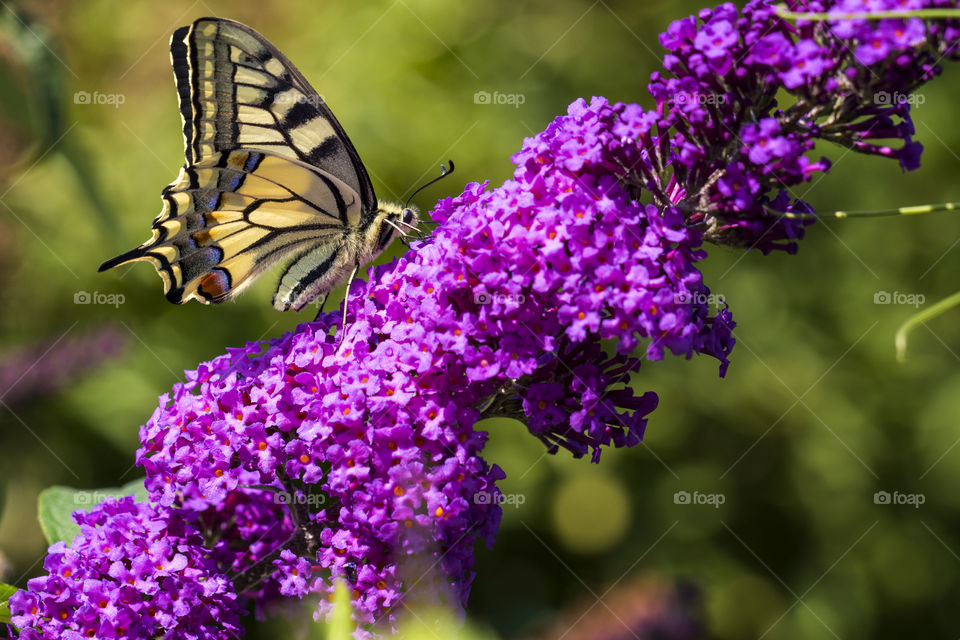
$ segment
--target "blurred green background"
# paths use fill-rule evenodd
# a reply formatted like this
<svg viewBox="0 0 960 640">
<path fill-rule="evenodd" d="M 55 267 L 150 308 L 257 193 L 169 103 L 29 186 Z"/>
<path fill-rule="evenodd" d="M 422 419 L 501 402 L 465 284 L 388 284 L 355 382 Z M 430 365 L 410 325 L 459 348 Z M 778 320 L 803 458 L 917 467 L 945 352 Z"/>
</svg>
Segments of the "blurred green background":
<svg viewBox="0 0 960 640">
<path fill-rule="evenodd" d="M 712 358 L 646 363 L 635 384 L 662 397 L 640 447 L 603 453 L 600 465 L 547 454 L 518 422 L 491 422 L 487 458 L 508 473 L 501 489 L 518 504 L 508 504 L 495 550 L 480 549 L 468 616 L 506 638 L 559 637 L 586 610 L 591 627 L 565 637 L 675 637 L 624 633 L 617 620 L 635 615 L 611 605 L 617 599 L 651 611 L 680 582 L 680 599 L 701 618 L 706 639 L 960 637 L 960 446 L 959 310 L 915 331 L 905 365 L 894 362 L 893 332 L 915 307 L 874 302 L 876 292 L 923 294 L 928 305 L 958 289 L 960 217 L 937 214 L 918 218 L 826 222 L 811 228 L 798 256 L 750 254 L 714 247 L 703 267 L 708 285 L 728 301 L 739 325 L 730 373 L 721 381 Z M 99 262 L 143 241 L 160 206 L 159 190 L 174 178 L 182 161 L 182 139 L 166 43 L 174 28 L 211 13 L 242 21 L 262 32 L 292 59 L 335 111 L 370 169 L 379 197 L 400 199 L 452 157 L 457 174 L 416 198 L 422 209 L 474 179 L 499 183 L 511 174 L 510 155 L 577 97 L 599 95 L 651 105 L 644 88 L 662 53 L 655 34 L 701 6 L 692 1 L 497 1 L 453 5 L 435 0 L 238 3 L 207 0 L 156 3 L 44 0 L 21 4 L 5 1 L 0 16 L 0 448 L 2 578 L 20 585 L 39 572 L 44 546 L 34 515 L 38 490 L 55 483 L 88 488 L 118 485 L 133 479 L 137 430 L 184 369 L 247 341 L 280 335 L 315 312 L 279 314 L 268 304 L 275 278 L 266 277 L 236 302 L 216 308 L 168 305 L 154 270 L 142 264 L 97 275 Z M 918 138 L 927 146 L 922 170 L 902 176 L 896 164 L 823 147 L 836 166 L 829 176 L 796 190 L 821 210 L 875 208 L 960 199 L 960 135 L 955 116 L 960 70 L 947 67 L 915 108 Z M 523 95 L 523 105 L 476 103 L 477 91 Z M 79 292 L 112 296 L 124 304 L 75 304 Z M 875 504 L 879 490 L 901 500 L 919 493 L 924 504 Z M 75 92 L 91 93 L 91 104 L 77 104 Z"/>
</svg>

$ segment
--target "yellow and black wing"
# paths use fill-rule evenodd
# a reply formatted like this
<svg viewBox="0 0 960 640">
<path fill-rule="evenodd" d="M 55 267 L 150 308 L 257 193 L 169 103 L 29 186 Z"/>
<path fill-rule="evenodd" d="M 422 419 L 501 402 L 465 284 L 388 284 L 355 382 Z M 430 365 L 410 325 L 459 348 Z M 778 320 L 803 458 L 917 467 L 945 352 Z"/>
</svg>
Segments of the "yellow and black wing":
<svg viewBox="0 0 960 640">
<path fill-rule="evenodd" d="M 237 149 L 261 149 L 312 165 L 338 178 L 360 194 L 364 210 L 370 212 L 377 209 L 376 197 L 363 163 L 340 124 L 322 99 L 285 55 L 259 34 L 243 24 L 218 18 L 200 18 L 191 25 L 176 30 L 171 40 L 171 57 L 178 90 L 185 142 L 186 165 L 191 165 L 221 151 Z"/>
<path fill-rule="evenodd" d="M 163 191 L 163 210 L 153 224 L 153 237 L 141 246 L 104 263 L 100 271 L 136 260 L 150 261 L 163 279 L 167 299 L 175 304 L 195 299 L 205 303 L 217 303 L 234 297 L 265 269 L 290 256 L 296 256 L 293 262 L 299 265 L 309 256 L 332 267 L 335 261 L 326 258 L 342 254 L 345 222 L 360 215 L 360 198 L 352 188 L 325 172 L 295 160 L 264 151 L 236 150 L 217 153 L 197 164 L 183 168 L 177 180 Z M 295 300 L 286 297 L 275 299 L 275 306 L 282 310 L 303 307 L 310 300 Z"/>
<path fill-rule="evenodd" d="M 192 299 L 215 304 L 234 297 L 264 270 L 281 261 L 292 258 L 274 297 L 274 306 L 280 310 L 299 309 L 334 286 L 350 267 L 345 242 L 349 230 L 370 221 L 378 208 L 374 191 L 359 156 L 334 115 L 290 61 L 263 37 L 240 23 L 214 18 L 202 18 L 175 31 L 170 44 L 183 124 L 186 163 L 177 179 L 163 190 L 163 210 L 153 223 L 153 235 L 146 243 L 101 265 L 100 271 L 137 260 L 151 261 L 163 280 L 167 299 L 177 304 Z"/>
</svg>

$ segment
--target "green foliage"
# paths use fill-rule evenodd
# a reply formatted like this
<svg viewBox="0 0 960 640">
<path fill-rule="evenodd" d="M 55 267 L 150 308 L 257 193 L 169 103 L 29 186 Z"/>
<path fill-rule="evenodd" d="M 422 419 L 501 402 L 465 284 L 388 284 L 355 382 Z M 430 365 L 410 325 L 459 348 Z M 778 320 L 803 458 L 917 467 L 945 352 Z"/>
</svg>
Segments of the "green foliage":
<svg viewBox="0 0 960 640">
<path fill-rule="evenodd" d="M 51 545 L 59 541 L 65 542 L 69 545 L 80 532 L 80 528 L 72 519 L 73 512 L 80 510 L 88 511 L 109 497 L 134 496 L 137 502 L 147 501 L 147 496 L 143 478 L 129 482 L 122 487 L 93 490 L 79 490 L 62 486 L 53 486 L 41 492 L 38 499 L 38 518 L 47 543 Z"/>
<path fill-rule="evenodd" d="M 13 586 L 2 583 L 0 583 L 0 624 L 11 623 L 8 602 L 11 596 L 19 590 L 18 588 Z"/>
</svg>

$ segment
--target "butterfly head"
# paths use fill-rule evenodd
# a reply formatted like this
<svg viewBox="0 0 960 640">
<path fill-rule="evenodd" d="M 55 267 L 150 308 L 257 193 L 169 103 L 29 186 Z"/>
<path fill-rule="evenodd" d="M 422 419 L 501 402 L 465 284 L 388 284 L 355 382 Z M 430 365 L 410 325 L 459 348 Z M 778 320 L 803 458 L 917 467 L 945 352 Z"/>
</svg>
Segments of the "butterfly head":
<svg viewBox="0 0 960 640">
<path fill-rule="evenodd" d="M 418 210 L 411 206 L 402 207 L 394 203 L 382 202 L 378 210 L 375 222 L 368 229 L 367 246 L 372 247 L 374 255 L 381 253 L 398 235 L 403 236 L 409 235 L 416 230 L 416 226 L 418 222 Z"/>
</svg>

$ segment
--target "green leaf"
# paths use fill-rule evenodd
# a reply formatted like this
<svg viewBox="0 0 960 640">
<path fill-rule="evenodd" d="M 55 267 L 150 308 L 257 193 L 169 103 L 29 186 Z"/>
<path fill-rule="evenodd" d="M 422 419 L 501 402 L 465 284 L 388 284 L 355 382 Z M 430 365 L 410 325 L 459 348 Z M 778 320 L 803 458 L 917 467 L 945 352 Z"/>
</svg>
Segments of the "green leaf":
<svg viewBox="0 0 960 640">
<path fill-rule="evenodd" d="M 350 640 L 355 626 L 351 619 L 351 596 L 350 591 L 347 586 L 342 580 L 338 580 L 335 589 L 332 614 L 328 624 L 328 640 Z"/>
<path fill-rule="evenodd" d="M 0 624 L 4 623 L 9 624 L 11 623 L 10 614 L 8 603 L 9 598 L 19 590 L 18 588 L 11 585 L 0 583 Z"/>
<path fill-rule="evenodd" d="M 147 495 L 143 479 L 138 479 L 118 488 L 109 488 L 90 491 L 79 490 L 62 486 L 54 486 L 42 491 L 38 499 L 38 517 L 42 532 L 50 545 L 61 540 L 69 545 L 80 532 L 79 526 L 74 523 L 71 516 L 74 511 L 81 510 L 88 511 L 109 497 L 134 496 L 137 502 L 147 502 Z"/>
<path fill-rule="evenodd" d="M 17 593 L 20 589 L 11 585 L 0 583 L 0 624 L 4 623 L 9 624 L 11 623 L 10 612 L 8 604 L 9 599 L 13 594 Z"/>
</svg>

